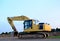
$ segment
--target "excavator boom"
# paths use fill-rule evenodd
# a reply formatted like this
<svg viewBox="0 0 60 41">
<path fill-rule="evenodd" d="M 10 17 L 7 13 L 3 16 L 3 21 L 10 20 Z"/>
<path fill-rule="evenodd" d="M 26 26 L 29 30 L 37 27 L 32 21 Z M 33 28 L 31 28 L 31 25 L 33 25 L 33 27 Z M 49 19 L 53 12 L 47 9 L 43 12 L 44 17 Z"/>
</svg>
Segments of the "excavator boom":
<svg viewBox="0 0 60 41">
<path fill-rule="evenodd" d="M 17 32 L 18 32 L 13 23 L 13 21 L 20 21 L 29 20 L 29 18 L 25 16 L 16 16 L 14 17 L 9 17 L 7 18 L 9 23 L 14 31 Z"/>
</svg>

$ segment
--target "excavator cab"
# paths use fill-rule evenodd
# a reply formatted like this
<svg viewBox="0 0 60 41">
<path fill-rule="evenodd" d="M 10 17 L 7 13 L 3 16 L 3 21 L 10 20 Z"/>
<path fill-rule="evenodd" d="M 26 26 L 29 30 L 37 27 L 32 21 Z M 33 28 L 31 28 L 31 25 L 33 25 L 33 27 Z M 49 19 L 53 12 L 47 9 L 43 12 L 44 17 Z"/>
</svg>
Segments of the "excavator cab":
<svg viewBox="0 0 60 41">
<path fill-rule="evenodd" d="M 25 20 L 24 23 L 24 30 L 25 30 L 31 27 L 32 29 L 32 20 Z"/>
</svg>

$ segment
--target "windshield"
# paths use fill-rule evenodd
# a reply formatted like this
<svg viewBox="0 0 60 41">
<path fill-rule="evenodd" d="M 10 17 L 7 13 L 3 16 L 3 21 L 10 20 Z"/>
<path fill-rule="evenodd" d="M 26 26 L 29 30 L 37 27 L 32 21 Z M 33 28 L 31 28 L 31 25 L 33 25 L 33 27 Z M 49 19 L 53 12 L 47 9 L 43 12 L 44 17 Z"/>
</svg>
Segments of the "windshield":
<svg viewBox="0 0 60 41">
<path fill-rule="evenodd" d="M 25 21 L 24 22 L 24 29 L 28 29 L 28 28 L 32 27 L 32 20 L 27 20 Z"/>
</svg>

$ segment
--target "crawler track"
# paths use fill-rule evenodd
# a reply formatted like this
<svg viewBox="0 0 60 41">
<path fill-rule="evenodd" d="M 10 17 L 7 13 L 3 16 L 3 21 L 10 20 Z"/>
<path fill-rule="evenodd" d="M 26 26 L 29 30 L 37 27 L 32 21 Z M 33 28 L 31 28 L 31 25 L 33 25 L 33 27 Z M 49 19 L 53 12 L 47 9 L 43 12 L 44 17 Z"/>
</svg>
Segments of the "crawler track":
<svg viewBox="0 0 60 41">
<path fill-rule="evenodd" d="M 34 39 L 39 38 L 39 39 L 48 37 L 48 34 L 44 33 L 20 33 L 18 36 L 19 39 Z"/>
</svg>

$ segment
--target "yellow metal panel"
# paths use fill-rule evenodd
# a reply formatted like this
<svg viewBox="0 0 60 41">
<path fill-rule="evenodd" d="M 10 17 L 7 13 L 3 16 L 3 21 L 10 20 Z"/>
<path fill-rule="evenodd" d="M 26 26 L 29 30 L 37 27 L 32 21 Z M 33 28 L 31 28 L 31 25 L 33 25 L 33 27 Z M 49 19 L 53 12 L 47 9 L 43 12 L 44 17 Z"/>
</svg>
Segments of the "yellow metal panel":
<svg viewBox="0 0 60 41">
<path fill-rule="evenodd" d="M 51 26 L 47 24 L 44 24 L 44 31 L 51 31 Z"/>
</svg>

